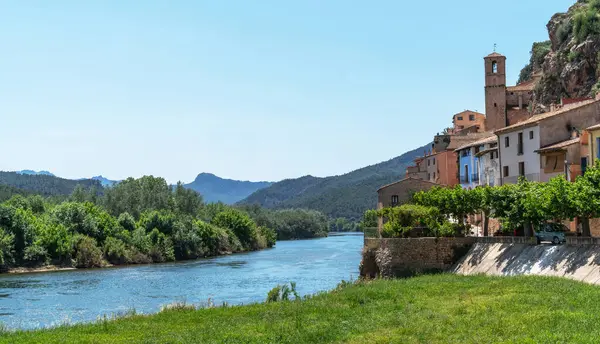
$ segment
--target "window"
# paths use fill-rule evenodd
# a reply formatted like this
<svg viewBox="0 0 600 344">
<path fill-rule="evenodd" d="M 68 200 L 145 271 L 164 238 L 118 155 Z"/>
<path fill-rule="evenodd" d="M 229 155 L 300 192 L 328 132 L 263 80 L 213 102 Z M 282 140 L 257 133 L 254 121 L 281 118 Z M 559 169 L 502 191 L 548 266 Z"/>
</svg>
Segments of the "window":
<svg viewBox="0 0 600 344">
<path fill-rule="evenodd" d="M 427 162 L 428 166 L 432 165 L 431 164 L 431 160 L 428 159 Z"/>
<path fill-rule="evenodd" d="M 557 154 L 553 155 L 549 155 L 545 157 L 546 161 L 545 162 L 544 171 L 545 173 L 549 173 L 564 172 L 564 166 L 561 162 L 565 161 L 565 155 L 563 154 Z"/>
<path fill-rule="evenodd" d="M 431 175 L 429 172 L 427 175 L 427 180 L 431 180 Z"/>
<path fill-rule="evenodd" d="M 496 61 L 493 61 L 492 64 L 492 73 L 494 73 L 494 74 L 498 72 L 498 65 Z"/>
<path fill-rule="evenodd" d="M 581 160 L 581 167 L 582 175 L 586 173 L 588 163 L 587 162 L 587 157 L 582 157 Z"/>
<path fill-rule="evenodd" d="M 533 131 L 529 131 L 529 138 L 530 140 L 534 138 L 534 132 Z"/>
<path fill-rule="evenodd" d="M 518 133 L 518 147 L 517 145 L 518 151 L 518 155 L 523 155 L 523 133 Z"/>
<path fill-rule="evenodd" d="M 461 182 L 465 183 L 468 183 L 469 181 L 469 169 L 468 165 L 464 165 L 464 174 L 463 181 Z"/>
<path fill-rule="evenodd" d="M 470 116 L 469 114 L 469 121 L 475 121 L 475 115 L 471 114 Z"/>
<path fill-rule="evenodd" d="M 497 107 L 497 103 L 494 103 L 494 107 Z"/>
<path fill-rule="evenodd" d="M 399 202 L 399 197 L 398 195 L 393 195 L 391 198 L 391 202 L 393 207 L 394 206 L 398 204 Z"/>
<path fill-rule="evenodd" d="M 436 160 L 434 157 L 433 161 L 433 165 L 436 165 Z"/>
<path fill-rule="evenodd" d="M 506 137 L 505 138 L 505 147 L 509 147 L 510 145 L 510 140 L 508 136 Z"/>
<path fill-rule="evenodd" d="M 525 176 L 525 167 L 524 162 L 519 162 L 519 176 Z"/>
<path fill-rule="evenodd" d="M 433 175 L 433 180 L 436 180 L 436 172 L 434 172 Z"/>
<path fill-rule="evenodd" d="M 509 168 L 508 166 L 504 166 L 503 169 L 503 175 L 504 177 L 508 177 L 509 175 Z"/>
<path fill-rule="evenodd" d="M 462 121 L 463 119 L 463 117 L 461 116 L 457 116 L 457 120 Z"/>
<path fill-rule="evenodd" d="M 496 152 L 492 151 L 490 153 L 490 160 L 494 160 L 494 153 Z"/>
</svg>

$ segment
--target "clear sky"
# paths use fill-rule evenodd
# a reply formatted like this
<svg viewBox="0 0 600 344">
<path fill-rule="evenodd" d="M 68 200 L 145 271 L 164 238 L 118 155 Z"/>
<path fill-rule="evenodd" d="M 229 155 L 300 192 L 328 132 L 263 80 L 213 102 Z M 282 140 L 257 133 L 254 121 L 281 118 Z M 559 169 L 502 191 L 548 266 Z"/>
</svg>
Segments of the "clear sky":
<svg viewBox="0 0 600 344">
<path fill-rule="evenodd" d="M 169 182 L 190 181 L 200 172 L 210 172 L 220 176 L 245 180 L 277 180 L 307 175 L 323 176 L 341 174 L 395 157 L 429 142 L 434 134 L 451 124 L 451 115 L 466 109 L 484 111 L 483 59 L 497 42 L 498 51 L 507 56 L 508 82 L 515 83 L 520 69 L 528 62 L 531 43 L 547 39 L 546 23 L 555 12 L 565 11 L 575 0 L 431 1 L 269 0 L 158 1 L 92 0 L 0 0 L 0 170 L 44 169 L 66 178 L 89 177 L 100 174 L 113 179 L 151 175 L 166 177 Z"/>
</svg>

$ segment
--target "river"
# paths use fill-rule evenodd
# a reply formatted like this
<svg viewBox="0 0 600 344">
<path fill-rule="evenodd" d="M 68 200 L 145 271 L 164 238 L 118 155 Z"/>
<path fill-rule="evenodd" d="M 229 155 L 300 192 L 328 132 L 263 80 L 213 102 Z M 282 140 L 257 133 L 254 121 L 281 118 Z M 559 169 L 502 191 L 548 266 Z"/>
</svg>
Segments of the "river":
<svg viewBox="0 0 600 344">
<path fill-rule="evenodd" d="M 332 289 L 341 281 L 357 278 L 363 239 L 362 234 L 332 234 L 328 238 L 277 242 L 275 249 L 184 262 L 112 268 L 12 275 L 0 275 L 0 323 L 11 329 L 29 329 L 96 320 L 99 316 L 124 313 L 134 309 L 139 313 L 153 313 L 160 310 L 161 305 L 177 302 L 204 304 L 210 299 L 217 305 L 226 302 L 230 304 L 245 304 L 264 301 L 269 290 L 278 284 L 296 282 L 298 291 L 302 296 Z"/>
</svg>

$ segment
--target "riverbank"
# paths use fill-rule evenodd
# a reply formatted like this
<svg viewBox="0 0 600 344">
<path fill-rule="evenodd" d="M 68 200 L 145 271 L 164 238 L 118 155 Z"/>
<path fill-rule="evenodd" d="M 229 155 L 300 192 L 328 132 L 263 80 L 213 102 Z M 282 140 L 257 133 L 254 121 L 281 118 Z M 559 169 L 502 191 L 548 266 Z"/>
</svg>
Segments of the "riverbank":
<svg viewBox="0 0 600 344">
<path fill-rule="evenodd" d="M 0 334 L 0 343 L 92 343 L 224 343 L 330 343 L 334 342 L 357 343 L 419 342 L 434 343 L 472 343 L 525 342 L 538 343 L 561 342 L 594 343 L 600 336 L 600 304 L 589 301 L 600 298 L 600 288 L 571 280 L 545 277 L 505 277 L 463 276 L 446 274 L 419 277 L 401 280 L 381 280 L 350 285 L 297 302 L 285 302 L 196 310 L 185 309 L 164 311 L 155 315 L 136 315 L 113 321 L 98 321 L 92 324 L 66 326 L 49 330 Z"/>
</svg>

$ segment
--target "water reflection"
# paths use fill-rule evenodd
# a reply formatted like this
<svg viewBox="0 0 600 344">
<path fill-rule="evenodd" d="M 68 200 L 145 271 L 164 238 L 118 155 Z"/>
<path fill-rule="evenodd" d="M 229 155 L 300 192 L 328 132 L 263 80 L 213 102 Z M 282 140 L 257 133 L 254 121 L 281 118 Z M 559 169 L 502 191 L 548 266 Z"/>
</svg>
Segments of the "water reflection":
<svg viewBox="0 0 600 344">
<path fill-rule="evenodd" d="M 51 326 L 64 323 L 66 318 L 70 323 L 96 320 L 98 316 L 125 313 L 134 309 L 138 312 L 147 313 L 157 312 L 161 305 L 179 301 L 205 305 L 210 298 L 214 303 L 245 304 L 264 301 L 268 291 L 276 285 L 296 281 L 299 293 L 303 295 L 333 288 L 343 279 L 357 278 L 363 239 L 361 235 L 333 235 L 328 238 L 300 241 L 278 242 L 275 249 L 194 261 L 140 266 L 16 275 L 0 275 L 0 322 L 11 328 L 31 328 Z"/>
</svg>

